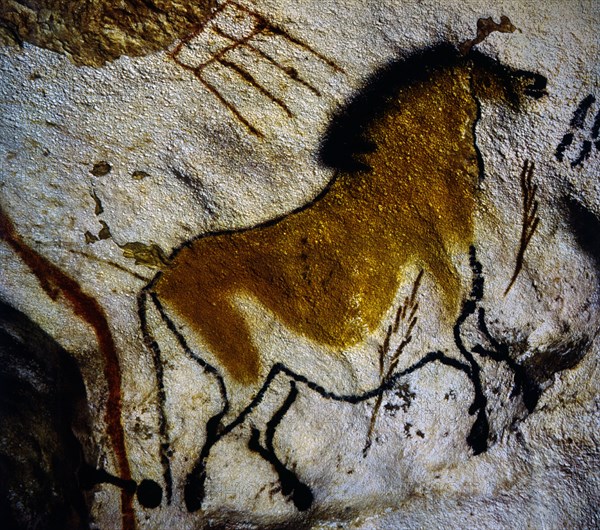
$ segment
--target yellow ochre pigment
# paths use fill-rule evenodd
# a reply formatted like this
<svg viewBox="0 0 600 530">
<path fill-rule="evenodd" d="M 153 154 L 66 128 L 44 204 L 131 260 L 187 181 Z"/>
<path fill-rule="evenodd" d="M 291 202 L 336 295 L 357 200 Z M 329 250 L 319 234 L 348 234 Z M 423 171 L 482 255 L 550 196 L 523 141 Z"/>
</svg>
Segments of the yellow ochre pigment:
<svg viewBox="0 0 600 530">
<path fill-rule="evenodd" d="M 375 150 L 359 157 L 372 170 L 339 172 L 327 192 L 312 204 L 275 222 L 242 231 L 222 233 L 199 238 L 182 247 L 154 287 L 159 299 L 196 329 L 227 372 L 240 383 L 249 384 L 260 378 L 261 359 L 242 315 L 235 309 L 231 295 L 245 292 L 257 298 L 289 328 L 317 342 L 340 350 L 362 341 L 368 333 L 376 329 L 393 303 L 400 284 L 414 280 L 403 275 L 407 265 L 422 267 L 438 286 L 449 318 L 455 318 L 464 291 L 450 256 L 467 259 L 468 248 L 473 241 L 473 215 L 480 171 L 474 134 L 478 113 L 478 96 L 503 97 L 502 85 L 488 72 L 480 72 L 474 62 L 462 57 L 450 65 L 434 68 L 405 86 L 400 87 L 383 114 L 371 121 L 363 136 L 374 144 Z"/>
</svg>

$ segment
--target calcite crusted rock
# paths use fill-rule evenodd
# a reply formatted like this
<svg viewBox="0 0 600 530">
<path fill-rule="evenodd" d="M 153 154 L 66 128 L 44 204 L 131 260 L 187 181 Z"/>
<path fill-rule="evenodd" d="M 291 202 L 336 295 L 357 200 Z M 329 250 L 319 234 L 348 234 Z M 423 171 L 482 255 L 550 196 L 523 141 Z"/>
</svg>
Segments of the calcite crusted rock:
<svg viewBox="0 0 600 530">
<path fill-rule="evenodd" d="M 116 2 L 109 0 L 69 1 L 59 0 L 3 0 L 0 4 L 0 37 L 7 43 L 21 44 L 25 42 L 66 55 L 76 64 L 98 67 L 123 55 L 138 56 L 165 48 L 177 39 L 182 38 L 193 32 L 208 16 L 215 5 L 214 0 L 202 0 L 198 2 L 148 1 L 139 0 Z"/>
<path fill-rule="evenodd" d="M 258 1 L 184 2 L 157 1 L 90 2 L 0 0 L 0 308 L 2 399 L 2 517 L 18 527 L 167 528 L 538 528 L 598 528 L 598 331 L 600 327 L 600 89 L 597 30 L 600 6 L 585 0 L 541 5 L 515 0 L 500 7 L 488 0 L 437 2 Z"/>
</svg>

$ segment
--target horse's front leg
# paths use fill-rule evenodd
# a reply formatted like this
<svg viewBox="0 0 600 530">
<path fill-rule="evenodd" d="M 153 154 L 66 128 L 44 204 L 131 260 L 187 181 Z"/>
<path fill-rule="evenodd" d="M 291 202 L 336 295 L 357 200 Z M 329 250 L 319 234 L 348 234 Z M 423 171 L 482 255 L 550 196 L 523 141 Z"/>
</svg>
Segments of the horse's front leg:
<svg viewBox="0 0 600 530">
<path fill-rule="evenodd" d="M 481 379 L 481 367 L 470 350 L 465 345 L 461 334 L 463 326 L 469 317 L 476 313 L 478 303 L 482 300 L 484 291 L 484 280 L 481 263 L 477 260 L 475 247 L 471 245 L 469 262 L 473 274 L 471 291 L 468 299 L 463 302 L 461 313 L 454 325 L 453 332 L 455 344 L 460 353 L 470 366 L 467 374 L 473 385 L 474 398 L 469 410 L 470 415 L 476 414 L 476 419 L 467 438 L 467 442 L 475 455 L 483 453 L 488 449 L 489 423 L 486 410 L 487 398 L 483 390 Z"/>
<path fill-rule="evenodd" d="M 533 412 L 541 394 L 541 388 L 529 376 L 525 368 L 511 357 L 509 351 L 509 347 L 505 344 L 495 339 L 490 332 L 487 326 L 485 318 L 485 308 L 479 308 L 478 321 L 478 326 L 483 336 L 490 346 L 485 348 L 482 344 L 478 344 L 473 347 L 473 351 L 483 357 L 488 357 L 499 363 L 503 363 L 512 371 L 514 379 L 514 385 L 511 397 L 522 395 L 523 402 L 529 413 Z"/>
<path fill-rule="evenodd" d="M 286 399 L 282 405 L 271 418 L 267 424 L 265 434 L 265 443 L 263 446 L 260 441 L 260 431 L 253 427 L 251 431 L 251 435 L 248 446 L 252 451 L 257 453 L 268 462 L 272 465 L 278 476 L 281 487 L 281 491 L 283 495 L 291 499 L 295 506 L 300 511 L 305 511 L 311 507 L 313 500 L 313 495 L 311 489 L 299 479 L 297 475 L 291 470 L 277 457 L 273 442 L 276 430 L 298 395 L 298 392 L 295 381 L 290 381 L 290 390 Z"/>
<path fill-rule="evenodd" d="M 146 287 L 139 294 L 137 299 L 138 303 L 138 312 L 142 334 L 145 346 L 151 354 L 157 387 L 157 403 L 158 425 L 160 444 L 160 458 L 163 471 L 163 478 L 165 486 L 167 504 L 171 504 L 173 482 L 169 456 L 170 448 L 170 442 L 166 408 L 166 394 L 164 384 L 164 376 L 162 355 L 159 346 L 152 333 L 148 324 L 148 298 L 153 296 L 150 287 Z"/>
</svg>

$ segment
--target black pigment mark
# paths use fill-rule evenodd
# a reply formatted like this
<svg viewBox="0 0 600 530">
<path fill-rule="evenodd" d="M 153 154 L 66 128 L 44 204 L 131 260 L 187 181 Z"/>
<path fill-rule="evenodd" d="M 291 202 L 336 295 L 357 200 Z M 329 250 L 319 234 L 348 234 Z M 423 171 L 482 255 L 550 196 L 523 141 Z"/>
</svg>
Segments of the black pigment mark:
<svg viewBox="0 0 600 530">
<path fill-rule="evenodd" d="M 162 499 L 162 489 L 159 484 L 154 481 L 145 478 L 138 486 L 137 491 L 137 497 L 140 504 L 145 507 L 150 508 L 155 508 L 161 505 Z"/>
<path fill-rule="evenodd" d="M 556 373 L 576 367 L 584 358 L 590 348 L 592 341 L 589 336 L 583 336 L 565 343 L 559 343 L 547 345 L 542 349 L 537 350 L 523 362 L 523 368 L 532 385 L 538 388 L 541 396 L 541 388 L 547 385 L 547 383 Z"/>
<path fill-rule="evenodd" d="M 213 216 L 216 214 L 217 208 L 215 204 L 211 199 L 201 181 L 197 178 L 182 170 L 172 167 L 171 166 L 170 170 L 177 180 L 183 184 L 193 192 L 194 196 L 198 201 L 202 207 L 209 215 Z"/>
<path fill-rule="evenodd" d="M 197 184 L 196 180 L 188 174 L 175 168 L 170 168 L 171 171 L 176 178 L 181 182 L 191 189 L 195 190 L 197 188 Z"/>
<path fill-rule="evenodd" d="M 567 197 L 565 200 L 569 213 L 569 221 L 573 232 L 578 242 L 585 252 L 593 258 L 597 269 L 600 273 L 600 218 L 574 197 Z"/>
<path fill-rule="evenodd" d="M 127 480 L 116 476 L 109 473 L 103 469 L 97 469 L 87 464 L 83 464 L 79 471 L 79 481 L 83 489 L 90 489 L 99 484 L 110 484 L 122 489 L 133 495 L 136 491 L 137 485 L 135 481 L 130 479 Z"/>
<path fill-rule="evenodd" d="M 400 409 L 406 413 L 409 409 L 411 405 L 412 401 L 416 396 L 416 393 L 411 391 L 409 383 L 403 383 L 395 390 L 393 394 L 399 401 L 398 405 L 389 402 L 383 407 L 390 412 L 393 417 L 396 411 Z"/>
<path fill-rule="evenodd" d="M 565 152 L 573 145 L 576 135 L 580 131 L 584 131 L 579 151 L 570 162 L 571 167 L 581 166 L 586 160 L 590 158 L 594 147 L 600 151 L 600 141 L 597 141 L 598 135 L 600 131 L 600 108 L 596 113 L 590 128 L 586 131 L 586 124 L 588 121 L 588 116 L 591 109 L 596 102 L 595 96 L 589 93 L 580 103 L 574 112 L 570 124 L 570 130 L 564 134 L 555 151 L 555 156 L 560 163 L 565 159 Z"/>
<path fill-rule="evenodd" d="M 535 99 L 539 99 L 547 95 L 548 93 L 546 89 L 547 85 L 547 79 L 545 76 L 535 73 L 530 73 L 529 77 L 532 81 L 529 85 L 524 86 L 524 91 L 525 95 L 529 96 Z"/>
<path fill-rule="evenodd" d="M 595 97 L 591 94 L 584 98 L 581 102 L 577 108 L 574 112 L 573 117 L 570 123 L 570 128 L 577 128 L 582 129 L 584 125 L 588 112 L 590 108 L 595 101 Z"/>
<path fill-rule="evenodd" d="M 473 347 L 473 351 L 483 357 L 488 357 L 497 362 L 504 362 L 513 373 L 514 381 L 514 385 L 511 397 L 522 395 L 523 402 L 529 412 L 533 412 L 541 394 L 541 389 L 529 375 L 524 367 L 518 363 L 510 356 L 509 346 L 495 339 L 490 333 L 485 320 L 485 308 L 479 308 L 478 319 L 478 326 L 484 337 L 489 343 L 491 347 L 487 348 L 480 344 Z"/>
<path fill-rule="evenodd" d="M 138 484 L 132 479 L 126 480 L 111 474 L 103 469 L 97 469 L 85 463 L 79 469 L 78 479 L 80 486 L 84 489 L 91 489 L 100 484 L 111 484 L 125 491 L 131 495 L 136 494 L 138 501 L 141 506 L 148 508 L 155 508 L 161 505 L 162 499 L 162 489 L 159 484 L 152 480 L 148 479 L 144 479 Z"/>
<path fill-rule="evenodd" d="M 596 114 L 592 128 L 592 139 L 597 139 L 600 131 L 600 109 Z"/>
<path fill-rule="evenodd" d="M 584 140 L 579 154 L 576 159 L 571 162 L 571 166 L 574 167 L 581 164 L 590 157 L 592 149 L 592 142 L 589 140 Z"/>
<path fill-rule="evenodd" d="M 562 162 L 564 158 L 564 154 L 566 149 L 572 144 L 574 137 L 574 133 L 566 133 L 563 137 L 556 150 L 555 155 L 558 161 Z"/>
<path fill-rule="evenodd" d="M 295 382 L 291 380 L 290 385 L 290 391 L 286 399 L 282 405 L 276 412 L 268 423 L 265 434 L 265 447 L 260 444 L 260 433 L 257 428 L 252 428 L 251 435 L 248 445 L 251 450 L 259 454 L 272 465 L 278 476 L 281 487 L 281 493 L 285 496 L 290 498 L 299 511 L 305 511 L 311 507 L 313 500 L 313 494 L 309 487 L 300 481 L 294 472 L 288 469 L 277 456 L 273 444 L 276 429 L 295 400 L 298 394 Z"/>
<path fill-rule="evenodd" d="M 534 163 L 526 160 L 523 166 L 520 179 L 523 203 L 520 241 L 515 262 L 515 268 L 512 276 L 505 290 L 504 295 L 508 294 L 523 267 L 523 262 L 525 253 L 536 230 L 540 220 L 537 215 L 539 203 L 536 198 L 537 186 L 532 184 L 534 167 Z"/>
</svg>

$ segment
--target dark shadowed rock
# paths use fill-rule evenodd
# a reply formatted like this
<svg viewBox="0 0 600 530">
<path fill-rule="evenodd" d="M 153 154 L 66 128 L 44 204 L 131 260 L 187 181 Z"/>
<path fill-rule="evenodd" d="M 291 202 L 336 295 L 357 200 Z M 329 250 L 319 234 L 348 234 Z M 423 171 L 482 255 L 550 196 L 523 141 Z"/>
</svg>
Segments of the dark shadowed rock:
<svg viewBox="0 0 600 530">
<path fill-rule="evenodd" d="M 76 422 L 79 429 L 85 426 L 86 395 L 81 375 L 75 362 L 64 349 L 24 314 L 0 302 L 0 517 L 2 528 L 19 529 L 88 529 L 88 510 L 77 480 L 77 473 L 82 460 L 82 448 L 72 429 Z"/>
</svg>

